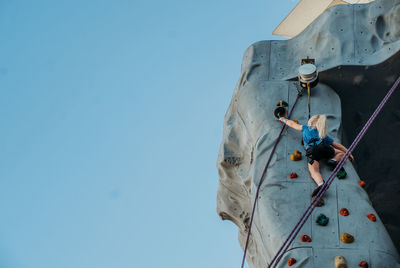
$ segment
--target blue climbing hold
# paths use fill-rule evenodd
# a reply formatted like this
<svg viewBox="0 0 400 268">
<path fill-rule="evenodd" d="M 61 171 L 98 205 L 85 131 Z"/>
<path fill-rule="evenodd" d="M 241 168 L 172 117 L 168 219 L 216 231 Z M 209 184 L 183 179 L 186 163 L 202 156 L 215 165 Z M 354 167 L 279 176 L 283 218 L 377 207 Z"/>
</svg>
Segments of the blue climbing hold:
<svg viewBox="0 0 400 268">
<path fill-rule="evenodd" d="M 326 226 L 328 224 L 329 220 L 329 218 L 323 214 L 320 214 L 317 218 L 316 223 L 322 226 Z"/>
</svg>

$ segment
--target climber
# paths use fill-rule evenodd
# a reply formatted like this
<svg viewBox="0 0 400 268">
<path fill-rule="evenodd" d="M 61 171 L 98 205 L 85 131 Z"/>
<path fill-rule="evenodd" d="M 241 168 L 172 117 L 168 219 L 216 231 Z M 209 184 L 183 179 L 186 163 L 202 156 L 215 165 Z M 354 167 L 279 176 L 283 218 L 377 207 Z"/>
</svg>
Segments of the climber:
<svg viewBox="0 0 400 268">
<path fill-rule="evenodd" d="M 302 131 L 304 145 L 308 162 L 308 166 L 311 176 L 317 185 L 317 188 L 312 193 L 312 197 L 316 196 L 323 185 L 324 181 L 320 172 L 320 160 L 324 159 L 328 160 L 327 163 L 333 170 L 346 152 L 348 149 L 341 144 L 333 141 L 334 140 L 327 135 L 327 123 L 325 115 L 313 115 L 308 121 L 308 125 L 301 125 L 292 120 L 289 120 L 281 116 L 279 120 L 295 130 Z M 354 157 L 350 154 L 349 160 L 353 162 Z"/>
</svg>

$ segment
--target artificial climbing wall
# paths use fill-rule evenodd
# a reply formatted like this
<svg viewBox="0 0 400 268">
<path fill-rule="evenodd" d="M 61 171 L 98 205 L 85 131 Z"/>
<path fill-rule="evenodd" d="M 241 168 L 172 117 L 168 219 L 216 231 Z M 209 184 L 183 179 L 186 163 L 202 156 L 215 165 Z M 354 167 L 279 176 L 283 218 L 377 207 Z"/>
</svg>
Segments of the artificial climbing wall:
<svg viewBox="0 0 400 268">
<path fill-rule="evenodd" d="M 399 13 L 399 1 L 384 0 L 365 5 L 350 5 L 333 7 L 323 14 L 301 34 L 291 40 L 257 42 L 248 48 L 243 59 L 241 75 L 225 119 L 224 135 L 218 160 L 220 180 L 216 209 L 222 218 L 232 220 L 239 228 L 239 240 L 243 248 L 256 186 L 268 153 L 280 129 L 280 123 L 274 120 L 272 112 L 278 100 L 283 99 L 291 103 L 296 92 L 295 84 L 284 80 L 295 80 L 301 58 L 313 57 L 320 72 L 320 84 L 313 92 L 312 113 L 330 113 L 330 134 L 348 145 L 381 98 L 400 72 L 398 57 L 400 48 Z M 367 185 L 363 190 L 359 184 L 359 178 L 352 165 L 347 164 L 348 178 L 342 181 L 336 181 L 328 192 L 325 206 L 316 211 L 301 233 L 310 235 L 312 242 L 306 245 L 297 238 L 294 246 L 299 249 L 298 263 L 316 263 L 320 260 L 333 259 L 332 255 L 350 251 L 355 258 L 348 261 L 353 265 L 365 258 L 370 263 L 377 259 L 387 260 L 390 268 L 398 266 L 398 255 L 382 223 L 392 221 L 389 229 L 397 242 L 399 221 L 394 213 L 381 215 L 380 208 L 389 211 L 400 203 L 396 201 L 392 206 L 383 205 L 374 211 L 369 202 L 365 190 L 373 193 L 376 185 L 386 185 L 377 197 L 372 196 L 372 200 L 381 199 L 385 204 L 385 199 L 396 200 L 397 194 L 391 198 L 386 194 L 399 188 L 399 184 L 391 184 L 399 174 L 394 167 L 399 155 L 395 149 L 400 143 L 389 145 L 388 139 L 383 139 L 384 145 L 378 146 L 377 130 L 373 128 L 355 152 L 357 168 Z M 291 163 L 288 158 L 294 149 L 301 150 L 300 135 L 288 131 L 273 159 L 265 181 L 270 187 L 263 186 L 256 212 L 255 224 L 247 257 L 252 267 L 264 267 L 287 234 L 291 221 L 303 213 L 310 200 L 309 195 L 314 186 L 307 172 L 305 161 Z M 384 112 L 377 120 L 382 124 L 398 118 L 396 104 L 400 96 L 396 93 L 386 109 L 396 108 L 390 112 Z M 317 226 L 315 220 L 320 211 L 331 219 L 326 227 Z M 306 106 L 301 98 L 294 116 L 304 125 L 301 113 L 306 112 Z M 352 234 L 356 240 L 345 246 L 339 237 L 344 231 Z M 319 101 L 318 88 L 326 89 L 324 94 L 329 92 L 328 102 Z M 378 222 L 371 222 L 366 216 L 370 212 L 378 215 Z M 347 207 L 351 213 L 348 217 L 340 216 L 341 207 Z M 289 175 L 298 168 L 299 178 L 290 180 Z M 383 251 L 373 251 L 378 242 Z M 330 171 L 323 169 L 324 177 L 328 176 Z M 339 109 L 343 111 L 331 113 L 331 109 Z M 363 232 L 375 234 L 368 238 Z M 383 165 L 382 173 L 375 176 Z M 354 202 L 362 205 L 351 207 Z M 280 203 L 282 209 L 276 210 Z M 341 133 L 341 123 L 344 127 Z M 285 261 L 291 256 L 287 255 Z"/>
</svg>

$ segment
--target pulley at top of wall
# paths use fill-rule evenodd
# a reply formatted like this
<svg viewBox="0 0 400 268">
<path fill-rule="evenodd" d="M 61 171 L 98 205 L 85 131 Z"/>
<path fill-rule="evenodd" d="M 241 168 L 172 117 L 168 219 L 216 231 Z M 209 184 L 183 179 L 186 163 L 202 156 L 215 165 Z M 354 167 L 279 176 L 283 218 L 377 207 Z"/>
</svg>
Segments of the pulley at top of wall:
<svg viewBox="0 0 400 268">
<path fill-rule="evenodd" d="M 319 79 L 318 78 L 318 73 L 317 69 L 315 65 L 315 60 L 313 59 L 309 59 L 307 56 L 307 59 L 302 59 L 301 64 L 299 68 L 298 79 L 302 88 L 307 88 L 308 100 L 308 117 L 309 119 L 311 115 L 310 102 L 310 97 L 311 93 L 310 89 L 314 87 L 318 84 Z"/>
<path fill-rule="evenodd" d="M 308 63 L 300 66 L 298 72 L 299 70 L 298 77 L 299 81 L 302 88 L 306 88 L 310 87 L 311 88 L 315 87 L 318 83 L 319 82 L 317 69 L 315 65 L 310 63 Z"/>
</svg>

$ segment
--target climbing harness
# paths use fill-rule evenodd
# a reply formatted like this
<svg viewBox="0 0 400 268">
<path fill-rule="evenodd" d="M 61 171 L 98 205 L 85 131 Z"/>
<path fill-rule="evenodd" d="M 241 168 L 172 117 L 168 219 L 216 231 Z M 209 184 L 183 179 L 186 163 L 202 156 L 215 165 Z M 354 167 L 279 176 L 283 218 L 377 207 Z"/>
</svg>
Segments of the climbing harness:
<svg viewBox="0 0 400 268">
<path fill-rule="evenodd" d="M 283 256 L 286 252 L 288 248 L 295 238 L 315 208 L 316 204 L 322 197 L 328 189 L 332 183 L 336 175 L 341 169 L 351 154 L 373 122 L 386 103 L 400 83 L 400 75 L 391 88 L 376 109 L 362 129 L 354 140 L 341 160 L 340 160 L 330 176 L 324 184 L 314 200 L 308 207 L 287 238 L 276 254 L 273 258 L 268 266 L 270 268 L 276 267 Z"/>
<path fill-rule="evenodd" d="M 313 158 L 312 160 L 312 155 L 313 147 L 317 145 L 317 143 L 316 142 L 320 140 L 318 139 L 314 138 L 312 139 L 305 145 L 306 151 L 306 155 L 308 163 L 310 163 L 312 165 L 314 162 Z"/>
<path fill-rule="evenodd" d="M 245 246 L 244 251 L 241 267 L 242 268 L 244 267 L 245 260 L 251 232 L 252 225 L 254 217 L 255 209 L 257 203 L 259 191 L 265 176 L 268 167 L 272 159 L 272 157 L 281 138 L 284 130 L 287 124 L 283 124 L 282 128 L 274 145 L 267 161 L 265 167 L 261 176 L 259 184 L 258 184 L 256 192 L 251 215 L 250 220 L 247 237 Z M 288 119 L 290 119 L 292 113 L 301 95 L 297 93 L 297 96 L 292 108 L 291 109 L 288 115 Z"/>
</svg>

